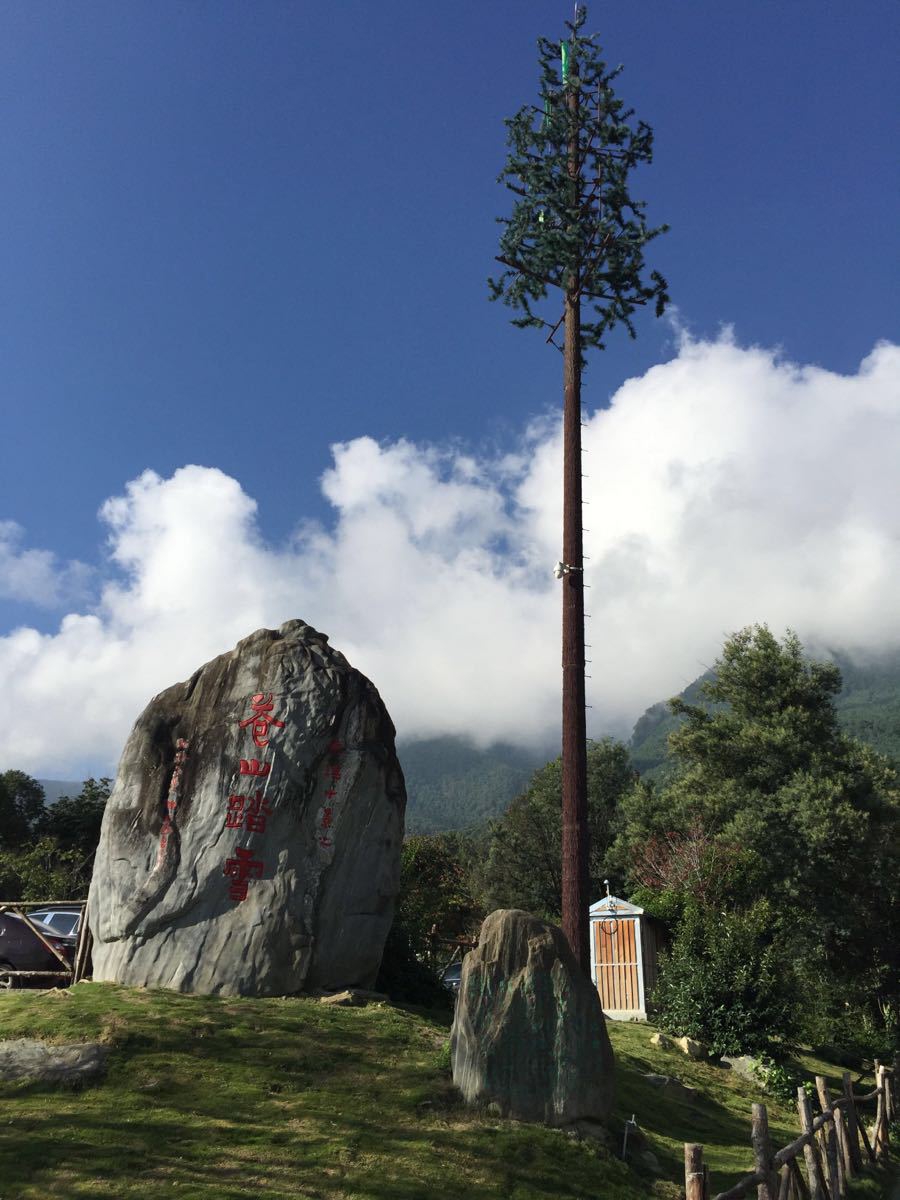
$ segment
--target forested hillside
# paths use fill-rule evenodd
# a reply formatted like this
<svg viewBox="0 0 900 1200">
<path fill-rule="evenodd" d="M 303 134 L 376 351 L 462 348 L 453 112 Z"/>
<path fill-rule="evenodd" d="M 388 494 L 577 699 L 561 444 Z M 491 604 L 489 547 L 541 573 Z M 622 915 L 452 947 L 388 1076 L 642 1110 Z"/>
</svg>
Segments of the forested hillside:
<svg viewBox="0 0 900 1200">
<path fill-rule="evenodd" d="M 841 727 L 848 733 L 866 742 L 882 753 L 900 763 L 900 654 L 894 653 L 869 664 L 856 664 L 844 655 L 834 654 L 832 659 L 841 672 L 843 687 L 835 702 Z M 667 748 L 667 736 L 679 726 L 681 719 L 670 712 L 667 700 L 652 705 L 635 725 L 630 744 L 631 757 L 636 769 L 645 777 L 664 778 L 672 768 Z M 679 695 L 690 704 L 703 703 L 699 687 L 711 674 L 704 673 Z"/>
<path fill-rule="evenodd" d="M 463 738 L 447 736 L 400 744 L 398 752 L 405 777 L 408 795 L 406 827 L 408 833 L 430 833 L 466 829 L 500 815 L 515 796 L 524 790 L 534 770 L 554 754 L 548 746 L 529 749 L 498 743 L 482 750 Z"/>
</svg>

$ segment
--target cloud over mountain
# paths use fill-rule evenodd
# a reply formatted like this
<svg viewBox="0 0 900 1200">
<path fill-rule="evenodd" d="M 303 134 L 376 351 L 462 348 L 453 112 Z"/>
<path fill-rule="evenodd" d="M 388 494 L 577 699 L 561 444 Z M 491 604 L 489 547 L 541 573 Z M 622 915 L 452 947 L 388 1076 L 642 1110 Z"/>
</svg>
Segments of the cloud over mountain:
<svg viewBox="0 0 900 1200">
<path fill-rule="evenodd" d="M 325 632 L 379 687 L 403 737 L 444 732 L 532 740 L 553 736 L 559 712 L 559 588 L 550 571 L 560 552 L 560 429 L 554 418 L 532 424 L 505 457 L 361 437 L 336 446 L 321 486 L 334 514 L 328 526 L 301 519 L 289 544 L 271 546 L 257 524 L 255 503 L 238 482 L 214 468 L 186 465 L 166 480 L 147 470 L 99 513 L 110 537 L 95 601 L 65 616 L 53 634 L 22 627 L 0 638 L 0 763 L 50 775 L 112 768 L 132 722 L 149 697 L 256 628 L 300 616 Z M 683 337 L 677 356 L 620 387 L 609 406 L 585 417 L 585 494 L 592 728 L 624 730 L 648 703 L 677 691 L 715 657 L 724 635 L 749 622 L 766 621 L 779 633 L 788 625 L 813 642 L 859 652 L 900 644 L 900 494 L 895 483 L 900 451 L 900 346 L 879 344 L 851 377 L 785 362 L 772 350 L 740 347 L 727 333 L 713 343 Z M 87 577 L 80 563 L 62 567 L 48 551 L 21 549 L 21 531 L 0 523 L 0 555 L 6 594 L 37 603 L 58 602 Z M 589 396 L 600 362 L 585 377 Z"/>
</svg>

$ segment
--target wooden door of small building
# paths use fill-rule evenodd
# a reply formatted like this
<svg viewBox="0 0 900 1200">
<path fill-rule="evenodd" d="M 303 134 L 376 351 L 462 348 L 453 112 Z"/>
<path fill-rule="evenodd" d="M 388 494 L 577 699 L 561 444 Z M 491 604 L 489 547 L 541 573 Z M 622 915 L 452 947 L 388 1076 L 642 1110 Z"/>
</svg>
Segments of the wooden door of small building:
<svg viewBox="0 0 900 1200">
<path fill-rule="evenodd" d="M 603 1010 L 610 1016 L 621 1019 L 646 1017 L 646 990 L 644 941 L 642 924 L 643 910 L 614 897 L 607 897 L 591 907 L 590 915 L 592 975 L 599 994 Z"/>
</svg>

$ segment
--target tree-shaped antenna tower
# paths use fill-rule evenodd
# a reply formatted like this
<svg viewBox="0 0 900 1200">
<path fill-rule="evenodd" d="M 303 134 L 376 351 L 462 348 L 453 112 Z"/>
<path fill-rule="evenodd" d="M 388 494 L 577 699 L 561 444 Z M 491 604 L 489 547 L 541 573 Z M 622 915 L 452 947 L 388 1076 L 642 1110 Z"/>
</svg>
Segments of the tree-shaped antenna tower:
<svg viewBox="0 0 900 1200">
<path fill-rule="evenodd" d="M 564 362 L 563 560 L 558 569 L 563 587 L 562 814 L 562 927 L 583 969 L 589 971 L 588 924 L 588 864 L 581 423 L 581 377 L 587 348 L 603 349 L 607 333 L 621 323 L 633 338 L 635 310 L 652 302 L 659 317 L 668 302 L 666 281 L 654 270 L 645 278 L 644 247 L 667 227 L 647 228 L 644 203 L 630 198 L 629 177 L 635 167 L 652 159 L 653 131 L 616 97 L 612 84 L 622 68 L 608 69 L 593 36 L 582 34 L 587 9 L 577 8 L 566 39 L 560 45 L 542 37 L 538 42 L 541 73 L 540 104 L 526 106 L 507 122 L 509 154 L 499 179 L 517 196 L 510 217 L 499 218 L 504 227 L 498 260 L 507 270 L 490 282 L 491 296 L 521 311 L 513 324 L 548 330 L 547 341 L 562 350 Z M 562 313 L 554 322 L 537 311 L 552 288 L 562 293 Z"/>
</svg>

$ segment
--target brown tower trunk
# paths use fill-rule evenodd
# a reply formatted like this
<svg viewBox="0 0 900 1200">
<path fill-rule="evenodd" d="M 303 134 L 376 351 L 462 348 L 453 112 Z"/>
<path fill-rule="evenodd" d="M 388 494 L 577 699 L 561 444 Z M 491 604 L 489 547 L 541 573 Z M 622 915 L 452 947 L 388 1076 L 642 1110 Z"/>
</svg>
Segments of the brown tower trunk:
<svg viewBox="0 0 900 1200">
<path fill-rule="evenodd" d="M 590 973 L 588 930 L 588 852 L 585 687 L 581 423 L 581 362 L 579 278 L 570 279 L 565 299 L 563 470 L 563 560 L 570 569 L 563 577 L 562 666 L 562 928 L 583 971 Z M 567 100 L 574 130 L 569 147 L 569 174 L 574 187 L 580 194 L 577 88 L 569 88 Z M 571 69 L 573 74 L 578 70 L 573 62 Z"/>
</svg>

